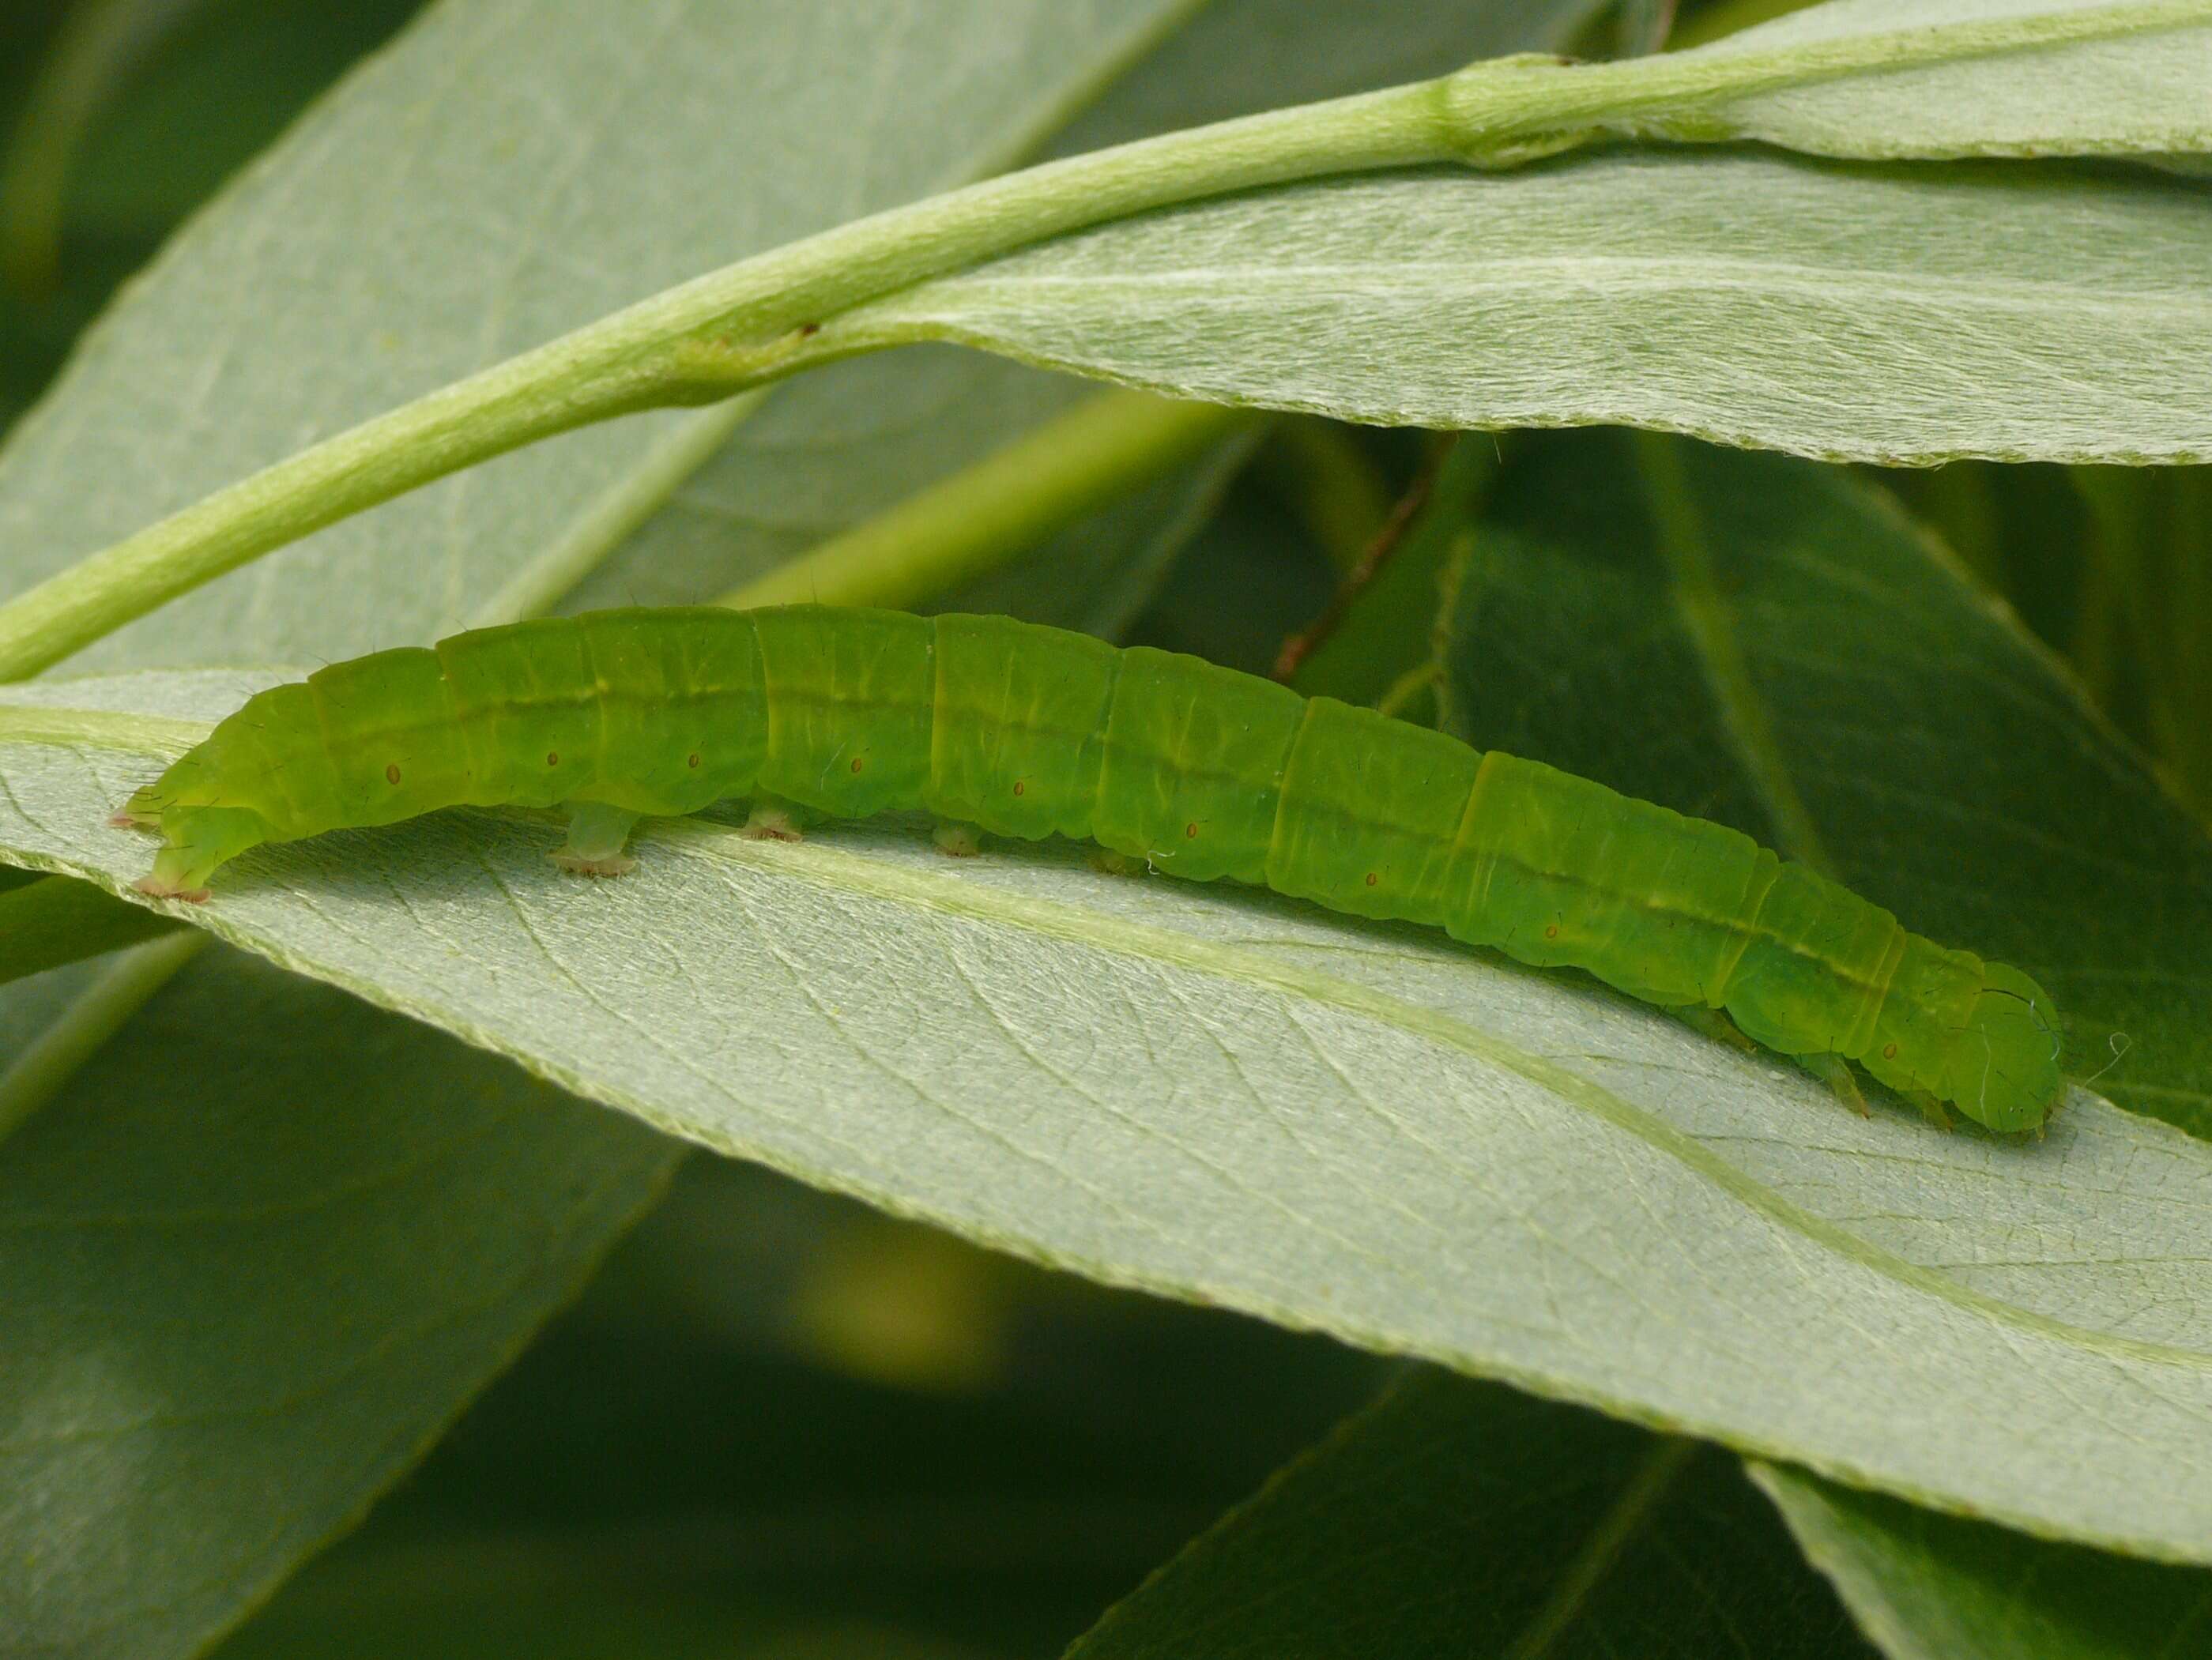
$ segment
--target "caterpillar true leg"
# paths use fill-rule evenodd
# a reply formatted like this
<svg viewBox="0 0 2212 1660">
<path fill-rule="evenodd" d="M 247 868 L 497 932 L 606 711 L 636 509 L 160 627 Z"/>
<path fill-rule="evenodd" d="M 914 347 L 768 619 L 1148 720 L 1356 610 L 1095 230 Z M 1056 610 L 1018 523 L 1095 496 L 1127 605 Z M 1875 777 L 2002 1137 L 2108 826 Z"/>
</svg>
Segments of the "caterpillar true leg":
<svg viewBox="0 0 2212 1660">
<path fill-rule="evenodd" d="M 573 874 L 595 877 L 611 877 L 627 874 L 636 869 L 636 861 L 624 852 L 630 833 L 641 815 L 598 802 L 580 801 L 569 803 L 570 815 L 567 842 L 550 856 L 560 868 Z"/>
</svg>

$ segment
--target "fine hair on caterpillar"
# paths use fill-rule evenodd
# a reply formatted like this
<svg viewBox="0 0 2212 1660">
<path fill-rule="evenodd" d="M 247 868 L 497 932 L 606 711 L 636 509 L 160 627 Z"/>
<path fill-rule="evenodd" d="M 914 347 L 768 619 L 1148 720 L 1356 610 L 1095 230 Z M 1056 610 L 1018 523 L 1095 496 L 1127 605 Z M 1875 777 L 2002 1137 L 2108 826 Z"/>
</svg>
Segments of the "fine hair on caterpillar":
<svg viewBox="0 0 2212 1660">
<path fill-rule="evenodd" d="M 640 816 L 690 814 L 727 797 L 753 800 L 755 834 L 794 837 L 793 808 L 842 818 L 909 808 L 1004 836 L 1082 838 L 1183 880 L 1242 880 L 1358 916 L 1421 922 L 1534 965 L 1574 966 L 1650 1003 L 1723 1015 L 1751 1039 L 1848 1081 L 1850 1063 L 1935 1112 L 1945 1102 L 1998 1131 L 2039 1129 L 2060 1091 L 2058 1017 L 2048 995 L 2021 971 L 1908 933 L 1890 913 L 1732 830 L 1498 751 L 1480 752 L 1437 731 L 1182 656 L 991 616 L 939 616 L 803 604 L 744 612 L 713 608 L 630 609 L 515 624 L 342 662 L 256 695 L 128 803 L 125 815 L 164 839 L 143 892 L 198 900 L 219 867 L 252 847 L 465 805 L 565 809 L 570 832 L 556 858 L 580 875 L 620 875 Z"/>
</svg>

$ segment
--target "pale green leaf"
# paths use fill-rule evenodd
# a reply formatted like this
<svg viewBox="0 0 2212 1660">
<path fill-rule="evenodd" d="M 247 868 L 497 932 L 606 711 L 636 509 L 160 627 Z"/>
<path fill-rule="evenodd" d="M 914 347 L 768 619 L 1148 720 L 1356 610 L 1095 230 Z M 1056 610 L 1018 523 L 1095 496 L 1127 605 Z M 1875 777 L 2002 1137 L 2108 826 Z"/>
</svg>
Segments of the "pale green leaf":
<svg viewBox="0 0 2212 1660">
<path fill-rule="evenodd" d="M 852 344 L 945 338 L 1163 391 L 1397 425 L 1498 427 L 1620 422 L 1814 455 L 1924 463 L 1954 456 L 2172 461 L 2212 457 L 2212 221 L 2203 185 L 2149 173 L 2100 177 L 2057 163 L 1876 170 L 1749 152 L 1623 150 L 1579 154 L 1503 176 L 1445 168 L 1302 185 L 1179 208 L 1071 236 L 857 309 L 823 330 Z"/>
<path fill-rule="evenodd" d="M 1758 92 L 1699 109 L 1685 136 L 1753 139 L 1816 154 L 1865 159 L 2037 155 L 2139 155 L 2212 151 L 2212 7 L 2179 0 L 1831 0 L 1682 55 L 1681 62 L 1845 45 L 1855 39 L 1951 25 L 1981 25 L 1986 45 L 1942 64 L 1863 70 L 1850 76 Z M 2032 45 L 2038 25 L 2082 21 L 2100 12 L 2139 22 L 2135 32 L 2054 45 Z"/>
<path fill-rule="evenodd" d="M 2039 1531 L 2212 1560 L 2212 1309 L 2174 1266 L 2212 1250 L 2212 1148 L 2077 1094 L 2041 1143 L 1938 1132 L 1898 1107 L 1863 1120 L 1773 1057 L 1747 1057 L 1586 983 L 1524 972 L 1420 929 L 1370 929 L 1257 893 L 1099 875 L 1072 851 L 1020 850 L 948 863 L 917 826 L 840 827 L 790 847 L 693 820 L 651 827 L 634 878 L 580 886 L 550 867 L 551 825 L 461 813 L 264 850 L 228 870 L 221 894 L 190 918 L 282 961 L 516 1056 L 546 1077 L 702 1143 L 1095 1276 L 1218 1303 L 1489 1373 Z M 0 830 L 9 857 L 121 884 L 146 868 L 145 842 L 102 822 L 149 763 L 119 748 L 13 742 L 0 749 L 13 800 Z M 52 712 L 58 706 L 206 718 L 236 699 L 235 676 L 143 675 L 11 688 L 10 730 L 127 739 L 134 723 Z M 2002 1415 L 1960 1412 L 2000 1389 Z"/>
</svg>

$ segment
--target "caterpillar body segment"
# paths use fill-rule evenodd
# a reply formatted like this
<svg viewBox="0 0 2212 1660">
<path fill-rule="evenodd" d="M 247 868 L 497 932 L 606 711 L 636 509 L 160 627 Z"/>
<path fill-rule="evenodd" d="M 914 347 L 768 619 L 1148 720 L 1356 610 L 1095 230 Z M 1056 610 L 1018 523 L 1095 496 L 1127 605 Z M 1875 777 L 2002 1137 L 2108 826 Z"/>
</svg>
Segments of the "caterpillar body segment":
<svg viewBox="0 0 2212 1660">
<path fill-rule="evenodd" d="M 2060 1091 L 2055 1010 L 2048 996 L 2021 972 L 1907 933 L 1889 913 L 1736 833 L 1529 761 L 1188 657 L 1003 619 L 799 606 L 744 612 L 708 608 L 609 611 L 458 634 L 431 648 L 377 652 L 258 694 L 129 803 L 125 815 L 164 837 L 146 892 L 200 898 L 214 869 L 250 847 L 466 804 L 569 808 L 573 827 L 562 862 L 592 875 L 618 874 L 636 816 L 690 814 L 726 797 L 749 797 L 788 830 L 788 804 L 838 817 L 915 808 L 1006 836 L 1086 838 L 1176 877 L 1253 882 L 1356 915 L 1428 924 L 1532 964 L 1574 966 L 1644 1001 L 1723 1011 L 1757 1043 L 1790 1055 L 1855 1061 L 1900 1092 L 1938 1098 L 2000 1131 L 2037 1128 Z"/>
</svg>

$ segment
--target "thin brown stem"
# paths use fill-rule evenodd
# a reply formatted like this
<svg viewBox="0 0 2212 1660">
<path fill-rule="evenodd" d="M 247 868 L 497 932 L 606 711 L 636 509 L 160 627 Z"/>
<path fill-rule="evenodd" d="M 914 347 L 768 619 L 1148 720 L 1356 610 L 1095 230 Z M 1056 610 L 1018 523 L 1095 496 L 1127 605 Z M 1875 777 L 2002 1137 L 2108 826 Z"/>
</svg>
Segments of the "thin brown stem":
<svg viewBox="0 0 2212 1660">
<path fill-rule="evenodd" d="M 1460 435 L 1454 433 L 1440 435 L 1440 440 L 1431 445 L 1418 473 L 1364 548 L 1326 608 L 1310 626 L 1285 641 L 1273 667 L 1272 678 L 1287 684 L 1307 659 L 1340 627 L 1352 605 L 1387 566 L 1427 505 Z"/>
</svg>

